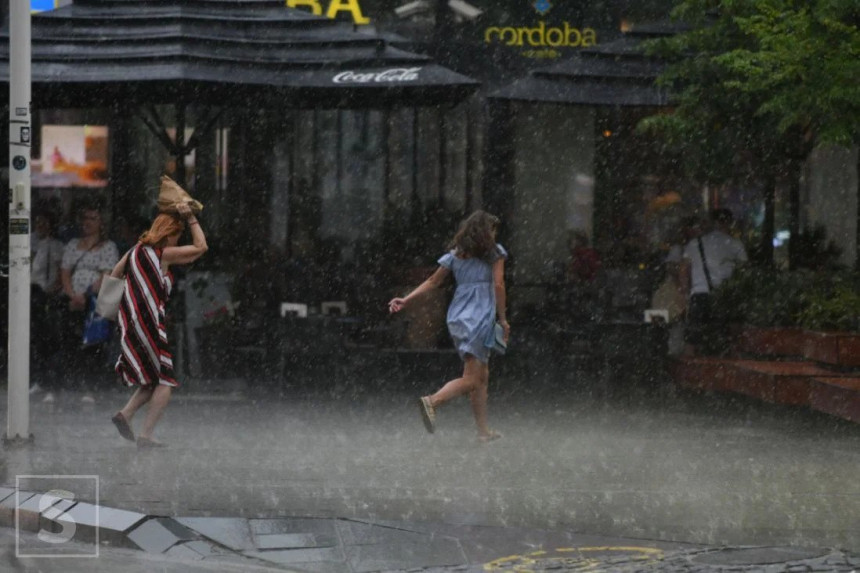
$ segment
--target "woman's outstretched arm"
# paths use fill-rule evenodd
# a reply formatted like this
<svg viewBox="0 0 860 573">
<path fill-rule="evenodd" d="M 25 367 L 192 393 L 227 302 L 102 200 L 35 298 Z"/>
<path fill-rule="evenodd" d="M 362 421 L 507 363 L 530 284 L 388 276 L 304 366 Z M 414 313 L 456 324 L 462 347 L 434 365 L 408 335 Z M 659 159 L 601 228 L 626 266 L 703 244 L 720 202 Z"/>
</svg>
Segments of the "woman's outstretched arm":
<svg viewBox="0 0 860 573">
<path fill-rule="evenodd" d="M 397 297 L 388 302 L 388 306 L 391 313 L 399 312 L 401 310 L 417 297 L 426 292 L 439 287 L 442 285 L 450 273 L 449 269 L 440 266 L 430 277 L 405 297 Z"/>
</svg>

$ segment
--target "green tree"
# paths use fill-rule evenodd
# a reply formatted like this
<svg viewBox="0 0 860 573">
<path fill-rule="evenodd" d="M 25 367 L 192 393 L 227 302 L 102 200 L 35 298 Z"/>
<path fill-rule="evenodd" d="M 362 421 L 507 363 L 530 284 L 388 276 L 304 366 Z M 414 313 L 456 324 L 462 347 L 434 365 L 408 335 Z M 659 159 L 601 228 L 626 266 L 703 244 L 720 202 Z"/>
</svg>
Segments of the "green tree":
<svg viewBox="0 0 860 573">
<path fill-rule="evenodd" d="M 663 134 L 670 145 L 683 146 L 687 169 L 707 182 L 752 176 L 764 182 L 767 213 L 761 249 L 772 252 L 770 242 L 773 232 L 773 188 L 778 180 L 788 181 L 792 189 L 791 235 L 798 236 L 800 167 L 817 143 L 860 144 L 860 3 L 853 0 L 687 0 L 677 5 L 672 16 L 688 24 L 689 29 L 673 37 L 649 42 L 648 52 L 665 58 L 669 65 L 659 81 L 676 95 L 674 113 L 652 116 L 644 121 L 642 127 Z"/>
</svg>

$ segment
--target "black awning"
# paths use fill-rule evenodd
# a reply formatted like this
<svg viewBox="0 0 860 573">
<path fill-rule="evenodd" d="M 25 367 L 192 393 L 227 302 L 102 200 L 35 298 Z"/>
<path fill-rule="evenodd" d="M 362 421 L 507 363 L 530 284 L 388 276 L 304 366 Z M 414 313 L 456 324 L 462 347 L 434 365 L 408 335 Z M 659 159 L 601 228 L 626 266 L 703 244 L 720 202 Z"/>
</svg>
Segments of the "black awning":
<svg viewBox="0 0 860 573">
<path fill-rule="evenodd" d="M 562 81 L 532 76 L 517 81 L 490 94 L 490 98 L 536 103 L 547 103 L 596 106 L 627 106 L 660 107 L 668 105 L 668 98 L 666 92 L 646 83 L 599 81 L 594 80 L 574 81 Z"/>
<path fill-rule="evenodd" d="M 629 36 L 609 43 L 585 49 L 578 55 L 553 65 L 531 71 L 526 76 L 490 93 L 488 98 L 538 103 L 548 103 L 595 106 L 665 106 L 669 104 L 669 93 L 656 85 L 656 80 L 666 65 L 658 60 L 645 56 L 641 47 L 641 39 Z"/>
<path fill-rule="evenodd" d="M 102 105 L 120 100 L 126 103 L 172 103 L 178 100 L 194 103 L 228 105 L 307 106 L 314 107 L 333 106 L 362 107 L 396 104 L 425 105 L 459 101 L 477 88 L 478 82 L 432 62 L 428 57 L 395 48 L 381 36 L 354 30 L 354 26 L 286 8 L 282 0 L 79 0 L 71 6 L 33 15 L 32 79 L 34 104 L 40 107 L 56 107 Z M 8 82 L 8 29 L 0 37 L 0 81 Z"/>
</svg>

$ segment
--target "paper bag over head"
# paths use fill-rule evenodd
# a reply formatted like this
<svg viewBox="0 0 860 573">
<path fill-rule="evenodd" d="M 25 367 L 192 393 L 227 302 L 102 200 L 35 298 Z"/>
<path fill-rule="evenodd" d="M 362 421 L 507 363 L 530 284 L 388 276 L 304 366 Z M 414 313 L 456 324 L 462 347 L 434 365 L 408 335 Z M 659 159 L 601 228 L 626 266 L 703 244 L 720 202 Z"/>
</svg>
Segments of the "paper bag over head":
<svg viewBox="0 0 860 573">
<path fill-rule="evenodd" d="M 159 194 L 157 202 L 159 212 L 164 213 L 177 213 L 177 204 L 182 203 L 188 203 L 193 213 L 198 214 L 202 211 L 203 206 L 200 202 L 195 200 L 178 184 L 169 177 L 164 174 L 161 178 L 161 182 Z"/>
</svg>

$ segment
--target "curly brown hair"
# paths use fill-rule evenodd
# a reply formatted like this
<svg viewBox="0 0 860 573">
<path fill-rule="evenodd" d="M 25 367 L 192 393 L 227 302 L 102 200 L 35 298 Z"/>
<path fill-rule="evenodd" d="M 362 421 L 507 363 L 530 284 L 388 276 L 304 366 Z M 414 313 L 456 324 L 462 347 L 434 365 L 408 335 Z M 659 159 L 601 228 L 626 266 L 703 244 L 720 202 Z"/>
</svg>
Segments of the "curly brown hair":
<svg viewBox="0 0 860 573">
<path fill-rule="evenodd" d="M 450 243 L 449 248 L 454 250 L 459 257 L 466 258 L 490 259 L 492 255 L 497 252 L 494 234 L 500 223 L 499 218 L 482 210 L 477 210 L 461 222 L 459 229 Z"/>
</svg>

